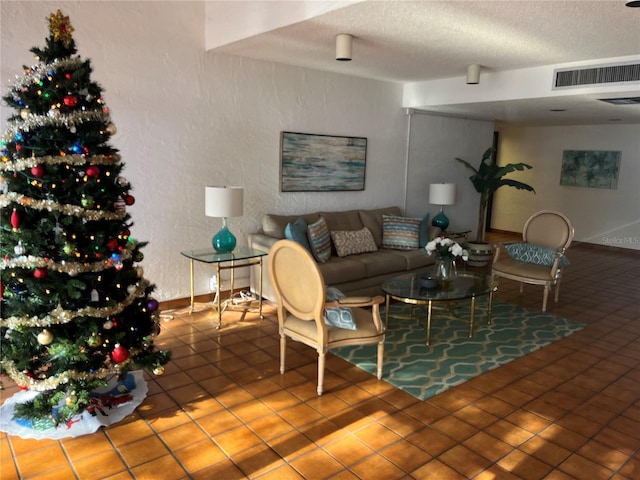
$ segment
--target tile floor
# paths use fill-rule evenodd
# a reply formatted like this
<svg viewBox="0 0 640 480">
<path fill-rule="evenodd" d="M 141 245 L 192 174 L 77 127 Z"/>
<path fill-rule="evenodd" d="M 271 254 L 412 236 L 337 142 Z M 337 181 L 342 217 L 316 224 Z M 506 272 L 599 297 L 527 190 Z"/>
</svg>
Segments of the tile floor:
<svg viewBox="0 0 640 480">
<path fill-rule="evenodd" d="M 329 356 L 324 396 L 315 396 L 316 356 L 312 350 L 289 341 L 288 372 L 278 374 L 278 337 L 273 315 L 261 322 L 250 315 L 240 322 L 227 315 L 228 326 L 216 331 L 211 313 L 181 314 L 166 322 L 158 343 L 173 350 L 174 359 L 162 377 L 148 376 L 149 395 L 142 405 L 124 421 L 85 437 L 61 440 L 26 440 L 0 433 L 0 479 L 34 479 L 290 479 L 496 479 L 640 479 L 640 254 L 611 249 L 607 250 L 576 244 L 568 252 L 573 265 L 566 270 L 559 303 L 550 303 L 549 312 L 588 324 L 582 331 L 426 401 L 419 401 L 334 356 Z M 543 291 L 538 287 L 526 287 L 522 297 L 516 284 L 502 279 L 497 299 L 539 309 Z M 5 380 L 4 399 L 16 390 Z"/>
</svg>

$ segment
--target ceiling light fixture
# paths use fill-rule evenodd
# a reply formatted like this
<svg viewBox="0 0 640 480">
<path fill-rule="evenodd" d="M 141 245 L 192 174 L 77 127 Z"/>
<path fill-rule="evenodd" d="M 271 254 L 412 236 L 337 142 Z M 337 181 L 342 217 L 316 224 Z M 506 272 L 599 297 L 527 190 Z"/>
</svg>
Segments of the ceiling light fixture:
<svg viewBox="0 0 640 480">
<path fill-rule="evenodd" d="M 481 66 L 477 64 L 471 64 L 473 65 L 468 65 L 467 70 L 466 84 L 479 84 L 481 68 Z"/>
<path fill-rule="evenodd" d="M 634 0 L 627 2 L 625 5 L 628 7 L 640 7 L 640 0 Z"/>
<path fill-rule="evenodd" d="M 349 34 L 337 34 L 336 37 L 336 61 L 352 61 L 352 44 L 353 36 Z"/>
</svg>

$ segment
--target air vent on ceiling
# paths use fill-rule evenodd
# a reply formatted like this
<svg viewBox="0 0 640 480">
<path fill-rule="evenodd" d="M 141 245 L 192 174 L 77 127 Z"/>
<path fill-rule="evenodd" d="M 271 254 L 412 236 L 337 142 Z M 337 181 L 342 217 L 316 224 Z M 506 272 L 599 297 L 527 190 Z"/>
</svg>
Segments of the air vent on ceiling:
<svg viewBox="0 0 640 480">
<path fill-rule="evenodd" d="M 640 105 L 640 97 L 625 97 L 623 98 L 600 99 L 599 98 L 600 101 L 616 105 Z"/>
<path fill-rule="evenodd" d="M 554 89 L 599 85 L 611 83 L 617 83 L 640 82 L 640 62 L 633 63 L 627 63 L 611 65 L 585 66 L 585 67 L 569 69 L 556 69 L 554 72 Z"/>
</svg>

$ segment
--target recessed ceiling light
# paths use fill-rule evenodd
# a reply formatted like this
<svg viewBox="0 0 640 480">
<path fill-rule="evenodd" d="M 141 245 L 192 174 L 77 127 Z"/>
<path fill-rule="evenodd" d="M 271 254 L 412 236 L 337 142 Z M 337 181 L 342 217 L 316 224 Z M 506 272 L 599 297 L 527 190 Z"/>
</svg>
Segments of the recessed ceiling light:
<svg viewBox="0 0 640 480">
<path fill-rule="evenodd" d="M 567 110 L 565 109 L 557 108 L 559 109 L 550 109 L 551 112 L 564 112 Z"/>
</svg>

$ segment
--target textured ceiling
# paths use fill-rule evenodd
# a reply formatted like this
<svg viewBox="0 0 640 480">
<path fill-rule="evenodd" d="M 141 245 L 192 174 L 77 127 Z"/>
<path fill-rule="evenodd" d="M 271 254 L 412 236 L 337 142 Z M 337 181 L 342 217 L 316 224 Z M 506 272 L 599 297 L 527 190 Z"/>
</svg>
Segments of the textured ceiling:
<svg viewBox="0 0 640 480">
<path fill-rule="evenodd" d="M 220 52 L 314 69 L 394 82 L 420 82 L 466 75 L 466 65 L 476 63 L 482 65 L 484 71 L 497 73 L 525 68 L 636 55 L 640 55 L 640 8 L 627 8 L 624 0 L 509 1 L 409 1 L 374 0 L 356 3 L 313 18 L 246 38 L 214 49 Z M 440 112 L 517 123 L 602 123 L 614 118 L 623 123 L 640 123 L 640 105 L 611 107 L 586 96 L 582 98 L 573 98 L 560 105 L 557 99 L 517 99 L 507 102 L 471 102 L 460 105 L 439 108 Z M 335 62 L 335 36 L 340 32 L 354 35 L 352 62 Z M 559 106 L 564 109 L 579 105 L 579 114 L 565 114 L 565 120 L 547 110 Z M 640 84 L 637 92 L 620 96 L 640 95 Z"/>
</svg>

